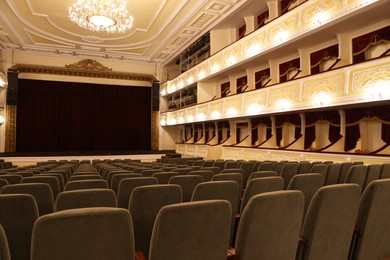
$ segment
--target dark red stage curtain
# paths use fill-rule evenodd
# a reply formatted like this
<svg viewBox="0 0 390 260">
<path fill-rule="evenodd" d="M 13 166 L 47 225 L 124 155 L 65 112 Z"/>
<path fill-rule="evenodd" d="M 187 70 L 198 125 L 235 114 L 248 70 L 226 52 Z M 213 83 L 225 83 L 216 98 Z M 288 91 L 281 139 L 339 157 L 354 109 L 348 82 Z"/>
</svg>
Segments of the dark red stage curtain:
<svg viewBox="0 0 390 260">
<path fill-rule="evenodd" d="M 151 146 L 151 88 L 147 87 L 121 86 L 114 86 L 94 84 L 19 79 L 19 86 L 17 112 L 17 139 L 16 152 L 38 152 L 87 151 L 123 151 L 150 150 Z"/>
</svg>

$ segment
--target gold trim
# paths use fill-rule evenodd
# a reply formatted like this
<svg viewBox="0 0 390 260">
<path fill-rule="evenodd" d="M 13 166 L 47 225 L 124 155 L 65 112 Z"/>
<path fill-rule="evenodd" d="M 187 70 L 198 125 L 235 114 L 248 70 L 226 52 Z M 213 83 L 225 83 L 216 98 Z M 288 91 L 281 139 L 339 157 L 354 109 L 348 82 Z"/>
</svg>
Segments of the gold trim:
<svg viewBox="0 0 390 260">
<path fill-rule="evenodd" d="M 37 65 L 21 64 L 17 64 L 8 69 L 12 71 L 20 73 L 29 73 L 48 74 L 68 76 L 77 76 L 99 78 L 119 79 L 124 80 L 130 80 L 151 82 L 156 80 L 155 76 L 148 74 L 144 74 L 121 72 L 114 72 L 110 69 L 99 63 L 93 60 L 82 60 L 73 64 L 65 65 L 65 67 L 49 66 Z"/>
<path fill-rule="evenodd" d="M 15 152 L 16 150 L 16 124 L 17 106 L 13 105 L 8 105 L 6 106 L 5 115 L 6 119 L 5 124 L 5 137 L 6 135 L 5 142 L 5 152 Z"/>
<path fill-rule="evenodd" d="M 65 65 L 66 68 L 77 69 L 93 70 L 106 71 L 112 71 L 112 69 L 107 67 L 100 63 L 94 60 L 90 59 L 85 59 L 78 62 L 72 63 L 74 64 Z"/>
</svg>

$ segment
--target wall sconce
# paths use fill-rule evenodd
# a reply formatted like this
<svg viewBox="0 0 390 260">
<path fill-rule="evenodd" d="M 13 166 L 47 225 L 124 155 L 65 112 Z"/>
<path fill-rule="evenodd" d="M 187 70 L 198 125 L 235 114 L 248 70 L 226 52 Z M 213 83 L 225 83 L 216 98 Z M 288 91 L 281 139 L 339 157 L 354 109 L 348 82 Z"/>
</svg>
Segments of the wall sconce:
<svg viewBox="0 0 390 260">
<path fill-rule="evenodd" d="M 229 57 L 226 61 L 228 66 L 229 65 L 233 65 L 236 61 L 236 57 L 234 55 L 232 55 L 230 56 Z"/>
<path fill-rule="evenodd" d="M 4 110 L 4 108 L 0 108 L 0 125 L 5 123 Z"/>
<path fill-rule="evenodd" d="M 187 118 L 188 123 L 189 122 L 193 122 L 194 120 L 194 116 L 193 115 L 189 115 Z"/>
<path fill-rule="evenodd" d="M 160 124 L 161 126 L 165 126 L 166 124 L 166 119 L 164 118 L 160 120 Z"/>
<path fill-rule="evenodd" d="M 180 123 L 184 123 L 184 119 L 181 115 L 178 119 L 179 124 Z"/>
<path fill-rule="evenodd" d="M 253 103 L 249 104 L 246 111 L 247 111 L 247 114 L 256 114 L 260 113 L 262 109 L 261 110 L 261 105 L 260 105 L 256 103 Z"/>
<path fill-rule="evenodd" d="M 203 79 L 204 78 L 206 74 L 204 70 L 203 70 L 199 72 L 198 75 L 198 79 Z"/>
<path fill-rule="evenodd" d="M 276 105 L 277 109 L 280 111 L 285 111 L 289 109 L 290 107 L 290 102 L 289 102 L 286 100 L 281 100 L 277 102 Z"/>
<path fill-rule="evenodd" d="M 217 72 L 219 69 L 219 65 L 218 64 L 214 64 L 211 69 L 212 72 Z"/>
<path fill-rule="evenodd" d="M 314 101 L 314 105 L 318 107 L 322 107 L 327 105 L 332 102 L 330 97 L 325 95 L 324 93 L 323 95 L 315 97 Z"/>
<path fill-rule="evenodd" d="M 191 75 L 187 80 L 187 84 L 190 84 L 194 82 L 194 79 Z"/>
<path fill-rule="evenodd" d="M 220 117 L 220 112 L 216 110 L 215 110 L 211 113 L 211 117 L 215 119 L 221 118 Z"/>
<path fill-rule="evenodd" d="M 4 88 L 6 84 L 6 77 L 3 72 L 0 71 L 0 88 Z"/>
<path fill-rule="evenodd" d="M 312 19 L 312 23 L 313 25 L 317 25 L 318 26 L 323 24 L 329 20 L 330 19 L 329 14 L 328 14 L 324 12 L 319 12 L 321 13 L 317 13 Z"/>
<path fill-rule="evenodd" d="M 169 124 L 172 125 L 176 124 L 177 120 L 176 122 L 176 118 L 172 118 L 169 120 Z"/>
<path fill-rule="evenodd" d="M 207 118 L 206 117 L 204 113 L 199 113 L 197 116 L 197 120 L 199 121 L 203 121 Z"/>
<path fill-rule="evenodd" d="M 259 44 L 253 43 L 253 45 L 252 43 L 248 49 L 247 49 L 246 53 L 248 57 L 254 56 L 255 55 L 259 53 L 260 53 L 261 48 Z"/>
<path fill-rule="evenodd" d="M 235 108 L 228 108 L 226 114 L 229 116 L 236 116 L 237 114 L 237 109 Z"/>
<path fill-rule="evenodd" d="M 288 40 L 289 36 L 289 33 L 287 31 L 283 30 L 279 31 L 281 32 L 278 32 L 275 38 L 275 39 L 277 42 L 278 43 L 282 43 Z"/>
</svg>

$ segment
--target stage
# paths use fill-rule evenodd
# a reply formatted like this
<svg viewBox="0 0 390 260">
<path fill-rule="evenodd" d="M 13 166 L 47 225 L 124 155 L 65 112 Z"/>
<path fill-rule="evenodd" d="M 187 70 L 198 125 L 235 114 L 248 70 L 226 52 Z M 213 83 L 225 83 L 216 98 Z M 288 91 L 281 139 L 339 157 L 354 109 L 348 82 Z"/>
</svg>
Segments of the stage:
<svg viewBox="0 0 390 260">
<path fill-rule="evenodd" d="M 33 165 L 39 162 L 51 160 L 93 160 L 98 159 L 102 160 L 107 159 L 127 159 L 140 160 L 143 162 L 151 162 L 155 161 L 163 156 L 165 156 L 168 151 L 128 151 L 124 152 L 120 151 L 100 152 L 91 152 L 64 152 L 42 153 L 0 153 L 0 159 L 1 159 L 7 162 L 12 162 L 14 166 L 22 166 Z"/>
</svg>

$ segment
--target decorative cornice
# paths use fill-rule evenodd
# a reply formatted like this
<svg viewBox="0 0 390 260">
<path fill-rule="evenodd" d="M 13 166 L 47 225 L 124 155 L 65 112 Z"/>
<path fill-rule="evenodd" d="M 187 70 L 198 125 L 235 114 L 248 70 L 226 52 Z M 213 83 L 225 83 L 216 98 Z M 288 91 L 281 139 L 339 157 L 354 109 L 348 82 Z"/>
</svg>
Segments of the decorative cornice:
<svg viewBox="0 0 390 260">
<path fill-rule="evenodd" d="M 77 69 L 93 70 L 104 71 L 112 71 L 112 69 L 107 67 L 100 63 L 95 60 L 89 59 L 85 59 L 78 62 L 72 63 L 74 64 L 65 65 L 66 68 Z"/>
<path fill-rule="evenodd" d="M 65 65 L 65 67 L 49 66 L 36 65 L 22 64 L 17 64 L 8 69 L 11 71 L 21 73 L 29 73 L 48 74 L 68 76 L 79 76 L 83 77 L 104 78 L 126 80 L 144 81 L 149 82 L 156 81 L 156 78 L 152 75 L 148 74 L 144 74 L 121 72 L 115 72 L 96 61 L 89 59 L 85 59 L 87 60 L 82 60 L 73 64 Z"/>
</svg>

